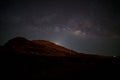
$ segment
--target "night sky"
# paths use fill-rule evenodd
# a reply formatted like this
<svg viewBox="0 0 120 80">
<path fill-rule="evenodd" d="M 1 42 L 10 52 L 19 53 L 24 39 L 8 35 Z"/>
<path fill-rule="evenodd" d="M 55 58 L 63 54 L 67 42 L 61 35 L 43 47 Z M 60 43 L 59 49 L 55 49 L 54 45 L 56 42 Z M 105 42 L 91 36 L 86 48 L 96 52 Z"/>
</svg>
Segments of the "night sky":
<svg viewBox="0 0 120 80">
<path fill-rule="evenodd" d="M 76 0 L 78 1 L 72 0 L 42 0 L 2 0 L 4 1 L 0 1 L 0 45 L 2 45 L 5 43 L 9 40 L 17 36 L 25 37 L 26 38 L 30 40 L 40 39 L 45 40 L 51 41 L 55 43 L 76 51 L 81 53 L 94 54 L 105 55 L 120 56 L 120 7 L 120 3 L 114 0 Z"/>
</svg>

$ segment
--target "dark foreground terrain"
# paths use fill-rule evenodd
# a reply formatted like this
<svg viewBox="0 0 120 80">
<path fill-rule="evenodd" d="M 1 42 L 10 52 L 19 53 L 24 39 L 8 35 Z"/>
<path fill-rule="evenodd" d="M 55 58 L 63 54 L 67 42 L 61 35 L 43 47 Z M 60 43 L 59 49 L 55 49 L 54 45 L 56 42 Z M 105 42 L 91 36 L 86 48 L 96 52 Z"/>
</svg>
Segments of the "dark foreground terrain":
<svg viewBox="0 0 120 80">
<path fill-rule="evenodd" d="M 115 77 L 119 77 L 120 67 L 120 58 L 118 57 L 110 57 L 94 55 L 90 55 L 79 53 L 72 51 L 69 54 L 69 50 L 59 46 L 55 45 L 51 46 L 55 48 L 52 48 L 51 50 L 50 45 L 48 49 L 48 46 L 45 46 L 49 44 L 44 44 L 43 43 L 41 48 L 41 44 L 35 44 L 31 42 L 21 38 L 19 38 L 11 40 L 3 46 L 0 47 L 0 66 L 1 80 L 2 80 L 2 78 L 14 79 L 18 80 L 18 79 L 22 80 L 27 79 L 25 80 L 32 79 L 38 79 L 39 77 L 39 80 L 48 79 L 71 79 L 75 80 L 76 79 L 81 80 L 79 79 L 94 78 L 98 79 L 100 78 L 107 77 L 109 78 L 114 76 Z M 34 48 L 33 46 L 34 44 Z M 55 49 L 55 53 L 54 51 Z"/>
</svg>

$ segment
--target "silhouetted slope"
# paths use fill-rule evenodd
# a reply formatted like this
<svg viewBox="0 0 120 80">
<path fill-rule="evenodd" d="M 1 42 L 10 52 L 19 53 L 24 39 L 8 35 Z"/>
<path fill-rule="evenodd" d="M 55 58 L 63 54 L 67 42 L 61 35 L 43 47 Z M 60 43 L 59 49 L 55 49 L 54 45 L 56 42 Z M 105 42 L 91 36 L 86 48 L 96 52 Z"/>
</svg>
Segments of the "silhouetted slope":
<svg viewBox="0 0 120 80">
<path fill-rule="evenodd" d="M 91 77 L 93 78 L 98 77 L 97 79 L 105 76 L 109 77 L 120 72 L 120 59 L 118 58 L 108 57 L 104 56 L 83 54 L 84 53 L 79 54 L 76 52 L 54 44 L 55 43 L 48 42 L 50 41 L 38 40 L 30 41 L 24 38 L 20 37 L 16 37 L 16 38 L 9 40 L 4 46 L 0 47 L 0 61 L 1 67 L 0 69 L 1 77 L 5 78 L 9 77 L 9 79 L 13 79 L 15 78 L 16 80 L 20 79 L 21 80 L 26 79 L 26 80 L 34 78 L 33 79 L 39 78 L 40 80 L 48 78 L 49 79 L 71 79 L 75 80 L 76 78 L 79 79 Z M 70 50 L 71 52 L 71 53 L 69 52 Z"/>
<path fill-rule="evenodd" d="M 74 56 L 78 54 L 77 52 L 70 50 L 60 46 L 56 45 L 53 43 L 48 41 L 40 40 L 36 40 L 30 41 L 24 38 L 20 37 L 16 37 L 16 38 L 9 40 L 8 43 L 5 44 L 5 47 L 8 47 L 16 51 L 17 52 L 24 54 L 34 55 L 49 56 Z"/>
<path fill-rule="evenodd" d="M 60 56 L 61 55 L 61 56 L 76 56 L 78 53 L 74 51 L 63 47 L 65 47 L 60 46 L 53 43 L 52 42 L 46 41 L 45 40 L 33 40 L 34 43 L 38 44 L 44 47 L 41 48 L 45 50 L 48 50 L 50 54 L 50 55 L 52 54 L 52 55 Z M 52 53 L 53 53 L 53 54 Z"/>
<path fill-rule="evenodd" d="M 26 39 L 22 37 L 18 37 L 14 38 L 8 41 L 4 46 L 5 47 L 13 50 L 17 52 L 15 53 L 18 53 L 28 55 L 32 55 L 47 56 L 74 56 L 84 58 L 108 58 L 106 57 L 110 58 L 107 56 L 103 56 L 90 54 L 78 53 L 74 51 L 63 47 L 55 44 L 49 41 L 41 40 L 33 40 L 31 41 Z"/>
</svg>

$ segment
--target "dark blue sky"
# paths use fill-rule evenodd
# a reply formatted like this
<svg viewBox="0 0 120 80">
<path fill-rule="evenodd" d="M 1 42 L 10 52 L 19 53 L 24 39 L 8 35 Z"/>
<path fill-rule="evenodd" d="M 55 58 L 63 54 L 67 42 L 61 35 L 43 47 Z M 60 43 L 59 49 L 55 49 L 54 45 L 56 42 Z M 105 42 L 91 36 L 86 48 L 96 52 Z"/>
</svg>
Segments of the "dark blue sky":
<svg viewBox="0 0 120 80">
<path fill-rule="evenodd" d="M 25 37 L 31 40 L 36 39 L 41 39 L 48 40 L 79 52 L 84 53 L 90 54 L 111 55 L 120 55 L 120 33 L 119 29 L 120 23 L 120 8 L 119 3 L 114 0 L 85 0 L 81 0 L 77 1 L 73 0 L 42 0 L 2 0 L 0 4 L 0 44 L 2 45 L 8 41 L 8 40 L 13 38 L 17 36 L 20 36 Z"/>
</svg>

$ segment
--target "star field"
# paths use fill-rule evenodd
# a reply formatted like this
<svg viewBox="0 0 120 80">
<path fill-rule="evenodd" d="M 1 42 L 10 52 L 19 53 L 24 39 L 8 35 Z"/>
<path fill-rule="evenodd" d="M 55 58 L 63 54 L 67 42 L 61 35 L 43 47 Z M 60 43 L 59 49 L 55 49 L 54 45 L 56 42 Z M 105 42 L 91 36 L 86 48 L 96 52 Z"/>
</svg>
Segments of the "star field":
<svg viewBox="0 0 120 80">
<path fill-rule="evenodd" d="M 114 1 L 110 0 L 111 1 L 103 0 L 81 0 L 77 1 L 71 0 L 66 0 L 62 1 L 58 0 L 51 0 L 53 1 L 47 0 L 44 1 L 40 0 L 5 0 L 0 2 L 0 44 L 2 45 L 8 41 L 8 40 L 17 36 L 20 36 L 25 37 L 31 40 L 36 39 L 40 39 L 47 40 L 51 41 L 55 43 L 82 53 L 106 55 L 120 55 L 120 34 L 119 30 L 120 22 L 120 9 L 119 2 Z"/>
</svg>

